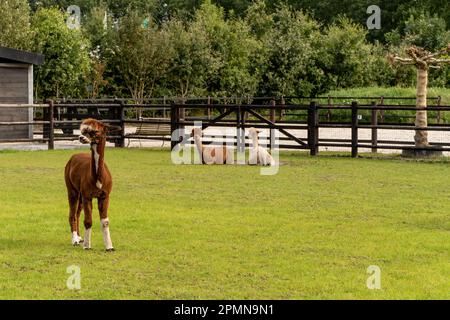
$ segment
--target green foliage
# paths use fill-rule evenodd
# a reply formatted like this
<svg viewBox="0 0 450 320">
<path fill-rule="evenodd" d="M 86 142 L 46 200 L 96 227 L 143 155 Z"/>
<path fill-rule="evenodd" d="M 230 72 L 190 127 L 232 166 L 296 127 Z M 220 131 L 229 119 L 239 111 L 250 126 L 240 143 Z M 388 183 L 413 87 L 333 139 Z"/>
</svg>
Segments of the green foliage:
<svg viewBox="0 0 450 320">
<path fill-rule="evenodd" d="M 91 63 L 91 68 L 89 73 L 86 77 L 86 81 L 89 88 L 88 93 L 90 98 L 94 98 L 100 96 L 114 95 L 117 84 L 111 75 L 115 74 L 110 69 L 114 66 L 110 62 L 113 55 L 112 50 L 114 46 L 114 35 L 116 31 L 112 16 L 108 12 L 106 5 L 101 5 L 92 8 L 86 20 L 82 25 L 82 30 L 84 35 L 89 41 L 91 45 L 90 51 Z"/>
<path fill-rule="evenodd" d="M 155 0 L 106 0 L 109 10 L 112 12 L 113 16 L 117 18 L 125 16 L 128 13 L 134 11 L 139 13 L 144 16 L 149 16 L 155 9 L 157 1 Z"/>
<path fill-rule="evenodd" d="M 428 12 L 421 12 L 415 15 L 411 14 L 405 22 L 403 28 L 398 28 L 387 35 L 387 38 L 390 43 L 394 45 L 414 45 L 425 48 L 427 50 L 433 52 L 446 47 L 449 42 L 450 44 L 450 31 L 446 29 L 446 21 L 436 15 L 431 16 Z"/>
<path fill-rule="evenodd" d="M 361 26 L 352 22 L 347 18 L 342 18 L 330 26 L 325 34 L 320 46 L 322 67 L 327 77 L 328 88 L 345 88 L 362 86 L 368 81 L 369 73 L 370 58 L 372 53 L 372 45 L 366 41 L 366 35 L 367 31 Z"/>
<path fill-rule="evenodd" d="M 380 0 L 376 1 L 366 0 L 342 0 L 338 1 L 334 0 L 285 0 L 295 8 L 310 11 L 317 20 L 324 24 L 329 25 L 337 21 L 339 16 L 344 15 L 354 22 L 365 26 L 366 21 L 369 16 L 365 10 L 371 5 L 377 5 L 382 9 L 381 16 L 382 21 L 381 26 L 381 30 L 371 30 L 367 36 L 372 42 L 376 40 L 384 42 L 386 34 L 399 27 L 408 19 L 412 8 L 419 12 L 424 10 L 435 13 L 441 17 L 447 24 L 447 28 L 450 28 L 450 2 L 443 0 L 398 0 L 394 1 L 390 0 Z M 274 7 L 281 1 L 266 1 Z"/>
<path fill-rule="evenodd" d="M 123 84 L 134 99 L 141 100 L 146 97 L 152 97 L 158 80 L 160 80 L 167 71 L 173 55 L 173 51 L 169 44 L 169 35 L 167 31 L 163 29 L 159 30 L 152 24 L 148 27 L 144 27 L 143 24 L 145 17 L 136 11 L 129 11 L 119 22 L 118 30 L 114 35 L 110 62 L 118 75 L 123 80 Z"/>
<path fill-rule="evenodd" d="M 32 32 L 30 26 L 30 10 L 26 0 L 10 0 L 6 1 L 2 0 L 0 3 L 0 46 L 8 47 L 25 50 L 31 49 L 30 43 L 32 38 Z"/>
<path fill-rule="evenodd" d="M 271 17 L 273 23 L 264 22 L 265 25 L 271 25 L 271 29 L 268 30 L 262 38 L 264 47 L 267 49 L 267 63 L 263 75 L 262 91 L 267 95 L 276 95 L 280 96 L 297 95 L 307 95 L 314 94 L 321 91 L 321 82 L 323 78 L 323 72 L 317 67 L 318 48 L 316 45 L 320 36 L 320 25 L 306 14 L 300 11 L 294 11 L 286 6 L 281 6 Z"/>
<path fill-rule="evenodd" d="M 109 31 L 113 28 L 113 23 L 111 17 L 108 13 L 107 6 L 101 5 L 92 8 L 85 23 L 82 24 L 82 30 L 85 37 L 89 39 L 92 49 L 99 49 L 102 53 L 111 45 L 108 43 L 108 39 Z"/>
<path fill-rule="evenodd" d="M 44 54 L 46 58 L 45 64 L 35 69 L 35 92 L 37 97 L 42 98 L 54 98 L 81 96 L 84 92 L 84 77 L 89 70 L 89 43 L 83 36 L 80 30 L 73 29 L 69 29 L 65 22 L 65 15 L 61 13 L 58 9 L 52 8 L 48 9 L 42 8 L 37 11 L 33 17 L 32 22 L 32 26 L 35 33 L 33 40 L 33 44 L 36 51 Z"/>
<path fill-rule="evenodd" d="M 259 43 L 250 35 L 248 27 L 245 22 L 239 19 L 235 19 L 225 20 L 223 9 L 214 5 L 209 1 L 205 1 L 195 15 L 193 26 L 196 29 L 204 30 L 211 52 L 213 62 L 208 73 L 208 90 L 213 95 L 234 95 L 243 96 L 252 95 L 256 92 L 258 81 L 258 74 L 252 71 L 254 55 L 259 50 Z"/>
<path fill-rule="evenodd" d="M 260 39 L 264 38 L 270 31 L 273 27 L 274 23 L 273 18 L 273 14 L 268 11 L 267 6 L 265 0 L 256 0 L 246 11 L 245 19 L 250 28 L 250 30 L 254 36 Z"/>
<path fill-rule="evenodd" d="M 79 6 L 83 17 L 86 17 L 93 8 L 100 6 L 106 6 L 115 18 L 120 17 L 127 13 L 128 10 L 133 10 L 148 14 L 154 11 L 157 0 L 29 0 L 31 6 L 35 11 L 39 8 L 46 8 L 54 6 L 58 7 L 59 9 L 66 10 L 71 5 L 75 5 Z"/>
<path fill-rule="evenodd" d="M 169 37 L 170 44 L 174 51 L 174 55 L 170 64 L 170 68 L 166 78 L 166 83 L 173 94 L 184 98 L 190 95 L 204 95 L 207 91 L 207 80 L 211 73 L 215 71 L 215 61 L 211 51 L 207 36 L 203 29 L 199 28 L 195 25 L 186 25 L 183 21 L 176 19 L 172 19 L 166 26 Z"/>
<path fill-rule="evenodd" d="M 402 68 L 390 66 L 386 59 L 386 52 L 402 53 L 408 45 L 415 44 L 434 51 L 450 42 L 450 33 L 447 29 L 450 5 L 436 0 L 427 0 L 417 3 L 413 0 L 392 1 L 380 0 L 378 4 L 382 9 L 382 31 L 370 31 L 366 30 L 367 7 L 373 3 L 367 0 L 320 1 L 304 0 L 293 1 L 241 0 L 216 1 L 212 0 L 56 0 L 29 0 L 33 13 L 33 28 L 28 27 L 29 11 L 24 0 L 1 1 L 3 17 L 0 21 L 0 44 L 23 49 L 32 49 L 46 53 L 50 68 L 42 67 L 36 75 L 38 96 L 132 96 L 136 99 L 159 95 L 174 95 L 182 97 L 201 95 L 224 96 L 262 96 L 317 95 L 332 89 L 368 86 L 415 86 L 416 75 L 413 67 Z M 63 13 L 70 4 L 80 5 L 82 12 L 82 31 L 69 31 L 63 24 L 65 17 L 60 13 L 54 27 L 45 27 L 50 22 L 38 22 L 40 11 L 56 5 Z M 450 66 L 437 70 L 430 70 L 429 85 L 444 86 L 450 85 Z M 33 32 L 40 33 L 31 42 Z"/>
</svg>

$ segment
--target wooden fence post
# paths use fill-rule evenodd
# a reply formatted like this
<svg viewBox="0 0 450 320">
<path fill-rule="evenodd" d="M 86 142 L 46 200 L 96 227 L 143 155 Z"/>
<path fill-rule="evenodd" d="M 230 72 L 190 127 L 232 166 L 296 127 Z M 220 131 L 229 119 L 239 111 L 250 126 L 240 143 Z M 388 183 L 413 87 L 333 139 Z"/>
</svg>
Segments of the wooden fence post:
<svg viewBox="0 0 450 320">
<path fill-rule="evenodd" d="M 242 130 L 244 130 L 243 125 L 243 116 L 241 108 L 241 106 L 237 106 L 236 109 L 236 145 L 238 152 L 243 152 L 245 149 L 245 130 L 243 133 Z"/>
<path fill-rule="evenodd" d="M 330 122 L 331 120 L 331 111 L 332 113 L 331 109 L 333 105 L 332 99 L 331 96 L 328 96 L 327 99 L 328 103 L 327 116 L 327 121 Z"/>
<path fill-rule="evenodd" d="M 212 97 L 208 96 L 207 105 L 208 103 L 207 113 L 207 117 L 209 121 L 211 118 L 211 106 L 210 108 L 211 102 L 211 98 Z"/>
<path fill-rule="evenodd" d="M 54 150 L 54 104 L 53 100 L 50 100 L 48 109 L 49 107 L 48 117 L 49 125 L 48 146 L 48 150 Z"/>
<path fill-rule="evenodd" d="M 441 122 L 442 117 L 441 116 L 441 110 L 438 110 L 437 113 L 437 123 L 440 124 Z M 437 99 L 437 107 L 440 107 L 441 105 L 441 96 L 438 96 Z"/>
<path fill-rule="evenodd" d="M 284 108 L 285 104 L 285 100 L 284 96 L 283 96 L 280 103 L 281 107 L 279 113 L 279 121 L 282 121 L 284 116 L 285 110 Z"/>
<path fill-rule="evenodd" d="M 316 102 L 312 101 L 308 109 L 308 146 L 310 150 L 310 155 L 315 157 L 318 153 L 319 132 L 318 123 L 318 111 L 317 107 Z"/>
<path fill-rule="evenodd" d="M 275 98 L 271 100 L 271 108 L 269 112 L 270 116 L 269 115 L 271 123 L 275 123 L 276 119 L 276 112 L 275 108 L 276 104 Z M 270 150 L 272 150 L 272 146 L 276 143 L 275 142 L 274 130 L 271 128 L 269 132 L 270 134 Z"/>
<path fill-rule="evenodd" d="M 186 120 L 186 108 L 184 107 L 182 108 L 178 108 L 178 114 L 177 112 L 178 121 L 182 121 L 184 123 Z M 185 125 L 183 124 L 178 124 L 177 128 L 180 130 L 180 135 L 184 137 L 185 133 Z M 184 106 L 186 103 L 186 99 L 182 97 L 181 104 Z"/>
<path fill-rule="evenodd" d="M 123 101 L 120 101 L 120 106 L 118 109 L 118 120 L 120 120 L 120 128 L 121 126 L 120 134 L 120 138 L 117 140 L 116 141 L 115 146 L 117 147 L 124 148 L 125 146 L 125 133 L 126 135 L 125 128 L 125 110 Z"/>
<path fill-rule="evenodd" d="M 176 104 L 172 101 L 171 106 L 171 150 L 173 150 L 176 145 L 177 145 L 179 141 L 175 141 L 173 140 L 175 136 L 174 137 L 174 132 L 177 131 L 178 127 L 179 117 L 179 109 Z"/>
<path fill-rule="evenodd" d="M 374 100 L 372 103 L 371 118 L 371 126 L 372 124 L 371 135 L 372 153 L 377 153 L 378 149 L 376 148 L 377 146 L 378 139 L 377 134 L 377 130 L 376 126 L 378 125 L 378 110 L 376 109 L 377 105 L 377 104 Z"/>
<path fill-rule="evenodd" d="M 352 102 L 351 115 L 351 121 L 352 119 L 351 127 L 352 133 L 351 131 L 351 136 L 352 144 L 351 142 L 352 147 L 351 156 L 354 158 L 358 156 L 358 103 L 355 101 Z"/>
</svg>

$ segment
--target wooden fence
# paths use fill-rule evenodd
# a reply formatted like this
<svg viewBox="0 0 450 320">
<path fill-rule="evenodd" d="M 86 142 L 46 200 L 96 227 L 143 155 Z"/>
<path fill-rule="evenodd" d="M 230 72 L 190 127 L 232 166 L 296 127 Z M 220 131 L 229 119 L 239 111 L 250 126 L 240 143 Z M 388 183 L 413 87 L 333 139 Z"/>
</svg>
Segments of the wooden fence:
<svg viewBox="0 0 450 320">
<path fill-rule="evenodd" d="M 83 101 L 79 100 L 52 102 L 30 105 L 0 105 L 0 113 L 2 107 L 33 108 L 35 116 L 32 122 L 0 122 L 0 126 L 15 126 L 20 125 L 33 126 L 35 133 L 33 139 L 0 139 L 0 143 L 13 142 L 36 142 L 47 143 L 49 149 L 53 149 L 56 141 L 79 139 L 74 133 L 84 118 L 92 117 L 114 125 L 120 126 L 121 130 L 107 137 L 118 147 L 125 147 L 127 139 L 145 139 L 170 141 L 173 149 L 180 141 L 171 138 L 171 134 L 177 130 L 181 132 L 201 120 L 203 129 L 210 127 L 235 128 L 237 133 L 223 138 L 233 139 L 233 144 L 242 150 L 247 145 L 244 130 L 250 127 L 270 129 L 270 141 L 274 142 L 274 130 L 279 132 L 277 147 L 281 149 L 302 149 L 309 150 L 311 155 L 317 155 L 320 147 L 330 147 L 349 148 L 353 157 L 357 157 L 359 149 L 369 149 L 375 152 L 380 149 L 416 149 L 413 141 L 378 138 L 379 130 L 409 131 L 414 130 L 439 131 L 443 133 L 450 131 L 450 124 L 446 123 L 444 114 L 450 112 L 450 106 L 440 105 L 441 98 L 431 98 L 427 109 L 433 121 L 425 128 L 416 128 L 412 120 L 417 109 L 411 104 L 399 105 L 389 104 L 389 100 L 414 100 L 394 97 L 326 97 L 318 98 L 286 97 L 278 99 L 264 97 L 251 99 L 217 98 L 198 98 L 181 101 L 170 99 L 146 101 L 139 103 L 131 103 L 123 99 Z M 321 137 L 321 129 L 334 129 L 350 130 L 350 138 L 335 137 L 331 138 Z M 393 113 L 404 112 L 411 118 L 410 122 L 389 121 L 385 120 Z M 439 147 L 441 151 L 450 151 L 450 137 L 448 141 L 442 141 L 430 144 Z M 363 129 L 371 130 L 370 139 L 359 139 L 359 132 Z M 331 99 L 341 99 L 354 100 L 350 103 L 330 103 Z M 204 135 L 205 143 L 218 143 L 211 140 L 212 136 Z M 340 120 L 333 120 L 333 114 L 340 114 Z M 127 132 L 126 128 L 137 128 L 134 132 Z M 360 103 L 356 100 L 373 101 L 369 103 Z M 138 130 L 145 127 L 152 130 Z M 159 131 L 155 128 L 166 128 Z M 187 138 L 189 132 L 185 132 Z"/>
</svg>

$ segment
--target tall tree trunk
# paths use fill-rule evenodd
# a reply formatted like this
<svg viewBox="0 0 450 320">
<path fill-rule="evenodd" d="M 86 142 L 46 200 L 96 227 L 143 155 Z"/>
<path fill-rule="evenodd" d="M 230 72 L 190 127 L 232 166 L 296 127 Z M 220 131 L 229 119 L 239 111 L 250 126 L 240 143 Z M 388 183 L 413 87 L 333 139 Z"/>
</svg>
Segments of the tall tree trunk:
<svg viewBox="0 0 450 320">
<path fill-rule="evenodd" d="M 428 76 L 428 72 L 427 68 L 422 67 L 417 69 L 417 92 L 416 107 L 425 110 L 420 110 L 416 111 L 416 115 L 415 126 L 419 128 L 423 128 L 427 127 L 427 94 Z M 424 130 L 416 130 L 414 140 L 415 138 L 415 147 L 421 147 L 428 146 L 428 132 Z"/>
<path fill-rule="evenodd" d="M 423 48 L 418 47 L 413 45 L 406 49 L 406 54 L 410 57 L 401 57 L 397 55 L 388 54 L 388 59 L 391 64 L 398 63 L 402 65 L 414 65 L 417 69 L 417 93 L 416 107 L 417 107 L 415 124 L 416 128 L 425 128 L 428 126 L 427 121 L 427 96 L 428 74 L 429 67 L 436 67 L 445 64 L 450 64 L 450 59 L 446 58 L 450 52 L 450 42 L 447 47 L 437 52 L 433 53 L 429 52 Z M 422 129 L 423 130 L 416 130 L 414 138 L 416 148 L 422 148 L 428 146 L 428 135 L 427 131 Z"/>
</svg>

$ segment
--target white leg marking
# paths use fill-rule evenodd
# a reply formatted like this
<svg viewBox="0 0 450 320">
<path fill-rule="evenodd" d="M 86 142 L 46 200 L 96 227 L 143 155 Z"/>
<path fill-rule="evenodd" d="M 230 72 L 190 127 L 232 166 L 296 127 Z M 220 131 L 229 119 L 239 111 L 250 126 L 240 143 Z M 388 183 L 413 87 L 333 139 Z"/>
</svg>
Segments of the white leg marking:
<svg viewBox="0 0 450 320">
<path fill-rule="evenodd" d="M 90 229 L 86 229 L 85 232 L 84 247 L 84 249 L 90 249 L 91 247 L 91 238 L 92 228 L 88 228 Z"/>
<path fill-rule="evenodd" d="M 80 244 L 81 239 L 78 235 L 76 231 L 75 231 L 73 232 L 72 233 L 72 245 L 74 245 L 75 246 Z"/>
<path fill-rule="evenodd" d="M 103 235 L 104 242 L 106 250 L 113 249 L 113 247 L 110 235 L 109 226 L 109 219 L 107 218 L 105 219 L 101 219 L 101 224 Z"/>
<path fill-rule="evenodd" d="M 100 189 L 102 188 L 102 183 L 101 182 L 97 180 L 96 185 L 97 188 Z"/>
</svg>

